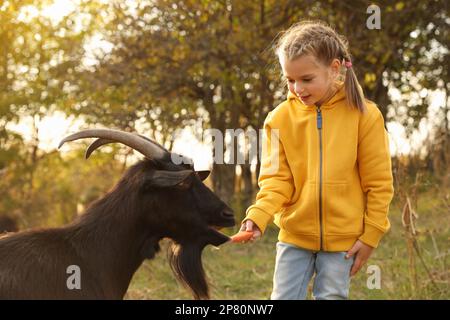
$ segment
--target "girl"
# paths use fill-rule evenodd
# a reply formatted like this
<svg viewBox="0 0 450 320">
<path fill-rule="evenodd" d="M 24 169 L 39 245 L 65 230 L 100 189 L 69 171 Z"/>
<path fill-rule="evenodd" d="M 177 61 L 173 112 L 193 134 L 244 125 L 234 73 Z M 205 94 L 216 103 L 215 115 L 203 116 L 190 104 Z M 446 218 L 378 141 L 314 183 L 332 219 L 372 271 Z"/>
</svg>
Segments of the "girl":
<svg viewBox="0 0 450 320">
<path fill-rule="evenodd" d="M 270 222 L 274 220 L 279 229 L 272 299 L 305 299 L 309 282 L 314 273 L 313 298 L 318 299 L 348 299 L 350 279 L 366 262 L 383 235 L 391 227 L 387 215 L 394 190 L 388 141 L 382 114 L 374 103 L 365 99 L 352 67 L 347 41 L 324 23 L 308 21 L 296 24 L 281 35 L 276 45 L 276 52 L 289 89 L 287 99 L 268 114 L 264 124 L 264 148 L 258 184 L 260 189 L 256 197 L 256 203 L 248 208 L 241 230 L 253 231 L 252 241 L 259 238 Z M 276 156 L 279 170 L 267 170 Z M 268 148 L 274 136 L 278 139 L 278 148 Z"/>
</svg>

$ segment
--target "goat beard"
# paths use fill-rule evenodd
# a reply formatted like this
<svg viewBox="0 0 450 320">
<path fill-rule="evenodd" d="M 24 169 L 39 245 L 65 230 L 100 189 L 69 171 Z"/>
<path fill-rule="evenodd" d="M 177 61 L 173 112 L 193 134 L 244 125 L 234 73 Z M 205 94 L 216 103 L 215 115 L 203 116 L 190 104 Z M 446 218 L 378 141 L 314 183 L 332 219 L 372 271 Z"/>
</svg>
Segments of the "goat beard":
<svg viewBox="0 0 450 320">
<path fill-rule="evenodd" d="M 169 249 L 169 259 L 172 270 L 179 281 L 191 291 L 196 300 L 205 299 L 209 299 L 209 290 L 201 258 L 202 252 L 206 244 L 198 243 L 172 243 Z"/>
</svg>

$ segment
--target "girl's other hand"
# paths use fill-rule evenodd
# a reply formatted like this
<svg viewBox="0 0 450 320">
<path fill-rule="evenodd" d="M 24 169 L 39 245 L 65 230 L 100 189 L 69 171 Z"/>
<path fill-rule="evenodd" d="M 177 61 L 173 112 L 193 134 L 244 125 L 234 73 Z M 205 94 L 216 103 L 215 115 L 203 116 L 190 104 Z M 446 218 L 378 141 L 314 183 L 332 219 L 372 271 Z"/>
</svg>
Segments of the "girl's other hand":
<svg viewBox="0 0 450 320">
<path fill-rule="evenodd" d="M 366 244 L 359 240 L 357 240 L 351 249 L 347 252 L 346 259 L 348 259 L 355 255 L 355 259 L 350 272 L 350 276 L 354 276 L 365 264 L 369 258 L 374 248 Z"/>
</svg>

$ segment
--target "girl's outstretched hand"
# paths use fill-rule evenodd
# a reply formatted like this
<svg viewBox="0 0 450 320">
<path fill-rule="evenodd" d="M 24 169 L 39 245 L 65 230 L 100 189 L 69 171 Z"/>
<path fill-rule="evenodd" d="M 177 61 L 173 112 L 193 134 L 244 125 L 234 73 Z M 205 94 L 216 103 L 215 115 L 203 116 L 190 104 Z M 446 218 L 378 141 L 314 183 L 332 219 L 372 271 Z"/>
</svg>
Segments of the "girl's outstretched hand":
<svg viewBox="0 0 450 320">
<path fill-rule="evenodd" d="M 256 240 L 261 237 L 262 234 L 261 231 L 255 223 L 251 220 L 246 220 L 241 226 L 240 231 L 245 231 L 252 232 L 253 234 L 249 241 L 253 241 Z"/>
</svg>

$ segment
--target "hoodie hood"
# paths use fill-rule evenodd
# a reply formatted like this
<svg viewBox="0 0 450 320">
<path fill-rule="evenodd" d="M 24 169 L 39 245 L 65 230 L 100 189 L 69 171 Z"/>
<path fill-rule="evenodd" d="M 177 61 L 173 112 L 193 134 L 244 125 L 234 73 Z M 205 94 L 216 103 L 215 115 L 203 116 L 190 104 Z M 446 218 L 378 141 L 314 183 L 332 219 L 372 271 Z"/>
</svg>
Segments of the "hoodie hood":
<svg viewBox="0 0 450 320">
<path fill-rule="evenodd" d="M 323 109 L 330 109 L 334 107 L 337 103 L 345 99 L 346 98 L 344 85 L 342 85 L 332 97 L 326 102 L 321 105 L 322 110 Z M 316 106 L 308 106 L 303 103 L 300 98 L 295 95 L 289 91 L 288 92 L 287 100 L 291 102 L 298 102 L 299 105 L 302 109 L 307 110 L 314 111 L 316 110 Z"/>
</svg>

